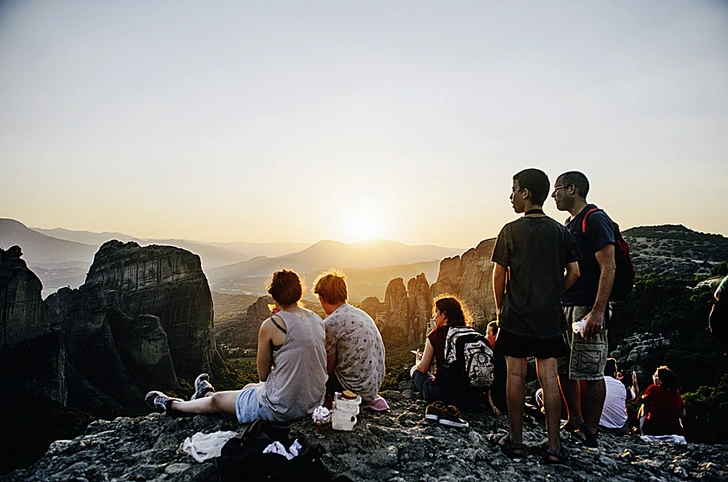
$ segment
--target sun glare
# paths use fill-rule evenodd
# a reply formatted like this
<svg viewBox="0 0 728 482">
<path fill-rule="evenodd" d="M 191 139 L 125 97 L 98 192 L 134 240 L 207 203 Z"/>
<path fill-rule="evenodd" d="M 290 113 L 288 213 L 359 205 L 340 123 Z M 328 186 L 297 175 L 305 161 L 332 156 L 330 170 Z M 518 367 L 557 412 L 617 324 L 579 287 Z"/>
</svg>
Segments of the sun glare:
<svg viewBox="0 0 728 482">
<path fill-rule="evenodd" d="M 356 242 L 382 236 L 380 219 L 374 213 L 375 209 L 371 206 L 358 206 L 350 210 L 347 217 L 346 234 L 349 242 Z"/>
</svg>

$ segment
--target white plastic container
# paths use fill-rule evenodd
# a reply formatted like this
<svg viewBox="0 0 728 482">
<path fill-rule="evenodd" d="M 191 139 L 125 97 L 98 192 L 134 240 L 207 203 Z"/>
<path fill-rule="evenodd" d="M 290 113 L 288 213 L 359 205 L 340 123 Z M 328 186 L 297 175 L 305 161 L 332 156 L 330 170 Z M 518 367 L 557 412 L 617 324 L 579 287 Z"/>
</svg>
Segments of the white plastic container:
<svg viewBox="0 0 728 482">
<path fill-rule="evenodd" d="M 353 415 L 358 415 L 360 412 L 360 405 L 353 405 L 345 403 L 340 402 L 335 400 L 333 403 L 333 410 L 336 412 L 341 412 L 342 414 Z"/>
<path fill-rule="evenodd" d="M 335 430 L 351 431 L 356 423 L 357 421 L 357 415 L 359 414 L 361 401 L 362 401 L 361 396 L 358 396 L 354 399 L 349 399 L 343 398 L 341 392 L 336 392 L 335 395 L 331 415 L 331 427 Z"/>
<path fill-rule="evenodd" d="M 332 413 L 331 422 L 331 426 L 333 430 L 349 431 L 353 430 L 353 428 L 357 421 L 357 416 L 344 412 L 335 409 Z"/>
<path fill-rule="evenodd" d="M 356 411 L 358 413 L 359 406 L 362 400 L 358 394 L 356 399 L 347 399 L 343 398 L 341 392 L 335 392 L 334 402 L 334 406 L 338 409 L 345 410 L 352 412 Z"/>
</svg>

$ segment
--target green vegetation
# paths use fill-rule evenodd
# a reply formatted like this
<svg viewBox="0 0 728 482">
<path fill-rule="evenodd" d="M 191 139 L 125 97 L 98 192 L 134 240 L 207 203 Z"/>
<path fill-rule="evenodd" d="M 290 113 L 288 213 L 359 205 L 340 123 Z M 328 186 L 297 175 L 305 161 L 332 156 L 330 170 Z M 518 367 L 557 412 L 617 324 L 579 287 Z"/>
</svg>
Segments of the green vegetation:
<svg viewBox="0 0 728 482">
<path fill-rule="evenodd" d="M 663 351 L 655 351 L 652 359 L 645 362 L 649 371 L 663 364 L 669 366 L 678 377 L 686 405 L 687 415 L 684 421 L 687 439 L 691 442 L 716 443 L 728 443 L 728 357 L 724 355 L 726 349 L 717 342 L 707 328 L 708 317 L 713 301 L 713 286 L 697 284 L 707 276 L 697 276 L 692 279 L 664 277 L 652 274 L 636 278 L 634 290 L 628 300 L 615 304 L 614 324 L 610 328 L 610 346 L 615 347 L 620 341 L 633 334 L 647 332 L 660 334 L 670 341 L 670 346 Z M 648 380 L 641 380 L 643 390 L 647 387 Z"/>
<path fill-rule="evenodd" d="M 701 386 L 694 392 L 683 394 L 687 415 L 684 421 L 686 433 L 690 435 L 690 442 L 711 443 L 726 443 L 728 439 L 728 375 L 723 375 L 717 386 Z"/>
</svg>

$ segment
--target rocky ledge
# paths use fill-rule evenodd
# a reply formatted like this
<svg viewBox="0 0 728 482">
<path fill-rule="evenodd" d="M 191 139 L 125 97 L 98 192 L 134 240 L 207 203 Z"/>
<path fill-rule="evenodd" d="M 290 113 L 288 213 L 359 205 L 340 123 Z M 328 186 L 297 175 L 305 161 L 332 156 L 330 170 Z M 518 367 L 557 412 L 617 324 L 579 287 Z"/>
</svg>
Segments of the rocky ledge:
<svg viewBox="0 0 728 482">
<path fill-rule="evenodd" d="M 524 440 L 529 448 L 527 457 L 514 460 L 507 459 L 490 441 L 493 435 L 507 432 L 507 417 L 487 414 L 464 414 L 471 427 L 464 429 L 448 428 L 424 421 L 425 402 L 408 389 L 401 391 L 387 391 L 382 394 L 390 404 L 391 411 L 385 413 L 363 412 L 352 432 L 329 432 L 324 439 L 315 439 L 313 424 L 308 419 L 291 424 L 291 431 L 302 434 L 314 443 L 319 442 L 325 451 L 324 462 L 333 474 L 343 474 L 357 481 L 499 481 L 507 480 L 592 481 L 620 480 L 657 481 L 698 479 L 703 480 L 726 480 L 728 476 L 728 447 L 721 445 L 646 443 L 636 436 L 601 435 L 599 449 L 588 449 L 562 435 L 571 457 L 566 465 L 544 465 L 538 448 L 545 439 L 545 429 L 539 421 L 529 418 L 524 422 Z M 215 460 L 199 463 L 178 448 L 183 440 L 197 432 L 209 433 L 220 430 L 243 430 L 231 416 L 202 416 L 175 418 L 161 414 L 151 414 L 134 419 L 121 417 L 111 421 L 98 420 L 90 424 L 85 434 L 72 440 L 54 442 L 44 457 L 29 469 L 16 471 L 0 478 L 4 481 L 219 481 Z"/>
</svg>

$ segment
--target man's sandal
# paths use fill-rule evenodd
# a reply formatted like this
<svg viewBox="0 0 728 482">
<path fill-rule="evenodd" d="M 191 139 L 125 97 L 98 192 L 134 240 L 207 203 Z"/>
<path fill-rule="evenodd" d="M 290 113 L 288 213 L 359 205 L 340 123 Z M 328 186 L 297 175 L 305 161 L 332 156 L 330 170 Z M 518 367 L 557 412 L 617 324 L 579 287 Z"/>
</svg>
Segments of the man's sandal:
<svg viewBox="0 0 728 482">
<path fill-rule="evenodd" d="M 569 454 L 566 448 L 562 445 L 560 451 L 549 449 L 546 443 L 542 445 L 543 452 L 542 456 L 545 464 L 559 464 L 564 463 L 569 459 Z"/>
<path fill-rule="evenodd" d="M 522 443 L 512 443 L 510 440 L 510 432 L 502 436 L 495 435 L 493 438 L 495 441 L 495 443 L 499 448 L 503 454 L 512 459 L 520 458 L 524 458 L 526 455 L 525 451 L 527 447 Z"/>
<path fill-rule="evenodd" d="M 598 448 L 598 440 L 596 436 L 589 430 L 585 423 L 581 424 L 576 431 L 572 432 L 572 436 L 582 443 L 585 446 L 591 448 Z"/>
</svg>

